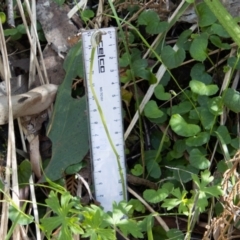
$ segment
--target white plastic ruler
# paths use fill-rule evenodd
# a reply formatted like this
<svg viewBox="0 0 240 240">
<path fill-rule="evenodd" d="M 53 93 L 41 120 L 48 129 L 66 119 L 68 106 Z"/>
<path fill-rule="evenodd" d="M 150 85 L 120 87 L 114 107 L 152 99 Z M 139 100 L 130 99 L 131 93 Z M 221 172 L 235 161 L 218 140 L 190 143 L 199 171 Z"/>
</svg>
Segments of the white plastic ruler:
<svg viewBox="0 0 240 240">
<path fill-rule="evenodd" d="M 94 98 L 90 88 L 89 79 L 92 49 L 91 40 L 92 34 L 97 30 L 91 30 L 87 31 L 83 31 L 82 34 L 83 54 L 87 89 L 89 121 L 90 128 L 91 150 L 94 186 L 96 200 L 99 201 L 106 211 L 112 211 L 112 203 L 124 200 L 124 196 L 123 189 L 116 157 L 108 139 Z M 105 118 L 110 136 L 118 153 L 124 176 L 124 183 L 126 187 L 125 159 L 122 118 L 121 95 L 119 78 L 118 57 L 116 35 L 116 30 L 113 28 L 103 28 L 98 30 L 104 33 L 102 36 L 102 40 L 96 48 L 93 62 L 92 83 Z"/>
</svg>

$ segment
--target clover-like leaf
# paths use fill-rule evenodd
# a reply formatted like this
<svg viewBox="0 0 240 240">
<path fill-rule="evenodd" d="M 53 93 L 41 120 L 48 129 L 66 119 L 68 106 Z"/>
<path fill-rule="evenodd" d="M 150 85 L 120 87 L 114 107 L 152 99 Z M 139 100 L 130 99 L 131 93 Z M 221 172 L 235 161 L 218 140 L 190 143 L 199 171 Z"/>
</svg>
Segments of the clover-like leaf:
<svg viewBox="0 0 240 240">
<path fill-rule="evenodd" d="M 194 136 L 189 138 L 186 140 L 186 144 L 189 146 L 193 146 L 198 147 L 196 146 L 201 146 L 209 141 L 210 136 L 209 133 L 205 132 L 200 132 L 200 133 Z"/>
<path fill-rule="evenodd" d="M 143 195 L 144 199 L 151 203 L 158 203 L 162 201 L 169 195 L 169 191 L 167 189 L 163 188 L 162 189 L 158 189 L 157 191 L 152 189 L 148 189 L 143 192 Z"/>
<path fill-rule="evenodd" d="M 218 91 L 218 86 L 214 84 L 208 85 L 207 85 L 202 82 L 195 80 L 191 80 L 189 84 L 190 87 L 193 92 L 199 94 L 199 95 L 203 95 L 210 96 L 214 94 Z"/>
<path fill-rule="evenodd" d="M 149 118 L 158 118 L 162 117 L 164 113 L 158 108 L 157 104 L 154 100 L 150 100 L 145 106 L 144 111 L 145 116 Z"/>
<path fill-rule="evenodd" d="M 198 169 L 205 169 L 209 167 L 210 166 L 210 162 L 200 150 L 195 148 L 190 151 L 189 160 L 190 164 L 194 167 Z"/>
<path fill-rule="evenodd" d="M 171 94 L 170 93 L 166 93 L 163 86 L 160 84 L 156 86 L 154 90 L 154 93 L 157 99 L 158 98 L 160 100 L 165 100 L 165 101 L 170 99 L 171 98 Z"/>
<path fill-rule="evenodd" d="M 200 81 L 206 84 L 210 84 L 212 82 L 212 78 L 205 70 L 205 66 L 201 63 L 196 63 L 192 68 L 190 74 L 190 75 L 192 78 L 193 79 Z"/>
<path fill-rule="evenodd" d="M 197 11 L 199 15 L 199 26 L 201 27 L 205 27 L 210 25 L 214 23 L 215 21 L 216 23 L 217 18 L 215 16 L 209 8 L 206 3 L 203 2 L 203 3 L 198 4 L 197 7 Z"/>
<path fill-rule="evenodd" d="M 178 67 L 184 60 L 186 56 L 185 54 L 185 50 L 183 48 L 179 48 L 179 49 L 175 51 L 172 47 L 168 46 L 164 46 L 162 50 L 161 55 L 162 60 L 166 67 L 170 68 L 170 69 Z"/>
<path fill-rule="evenodd" d="M 224 92 L 223 97 L 223 101 L 226 106 L 227 107 L 232 111 L 236 113 L 240 112 L 240 93 L 237 91 L 233 89 L 226 89 Z"/>
<path fill-rule="evenodd" d="M 208 104 L 208 108 L 210 112 L 216 116 L 221 115 L 223 112 L 223 100 L 221 96 L 216 96 L 218 97 L 215 97 L 209 100 Z"/>
<path fill-rule="evenodd" d="M 202 33 L 202 34 L 195 37 L 190 47 L 190 53 L 192 57 L 196 60 L 200 61 L 204 61 L 206 59 L 207 55 L 207 53 L 208 37 L 207 33 Z"/>
<path fill-rule="evenodd" d="M 201 131 L 200 127 L 198 125 L 192 124 L 187 123 L 179 114 L 173 114 L 170 120 L 170 125 L 173 131 L 179 135 L 185 137 L 190 137 L 195 135 Z"/>
</svg>

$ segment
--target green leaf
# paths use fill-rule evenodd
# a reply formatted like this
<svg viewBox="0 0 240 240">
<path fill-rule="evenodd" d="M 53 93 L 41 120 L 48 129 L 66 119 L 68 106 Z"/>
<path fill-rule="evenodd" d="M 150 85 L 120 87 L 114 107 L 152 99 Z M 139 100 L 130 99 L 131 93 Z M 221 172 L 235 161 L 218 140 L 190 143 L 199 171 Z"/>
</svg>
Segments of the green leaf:
<svg viewBox="0 0 240 240">
<path fill-rule="evenodd" d="M 32 173 L 31 163 L 27 160 L 23 160 L 25 161 L 22 161 L 18 168 L 18 175 L 19 187 L 22 188 L 26 186 L 26 184 L 29 184 L 29 180 Z"/>
<path fill-rule="evenodd" d="M 223 28 L 223 26 L 217 23 L 215 23 L 211 25 L 211 30 L 213 33 L 218 35 L 219 37 L 228 38 L 230 37 L 226 30 Z"/>
<path fill-rule="evenodd" d="M 209 111 L 216 116 L 221 115 L 223 112 L 223 100 L 221 96 L 217 96 L 219 97 L 215 97 L 209 100 L 208 107 Z"/>
<path fill-rule="evenodd" d="M 143 168 L 141 164 L 135 164 L 133 169 L 131 169 L 131 173 L 136 176 L 139 176 L 143 174 Z"/>
<path fill-rule="evenodd" d="M 168 22 L 164 21 L 160 21 L 162 22 L 158 21 L 157 22 L 155 21 L 147 25 L 146 30 L 147 33 L 152 34 L 158 34 L 163 32 L 167 30 L 169 25 Z"/>
<path fill-rule="evenodd" d="M 198 169 L 205 169 L 209 167 L 210 166 L 210 162 L 206 157 L 205 159 L 205 155 L 198 149 L 193 149 L 190 151 L 189 160 L 190 164 L 194 167 Z"/>
<path fill-rule="evenodd" d="M 6 21 L 6 16 L 4 12 L 0 12 L 0 20 L 3 25 Z"/>
<path fill-rule="evenodd" d="M 212 44 L 219 48 L 225 49 L 229 49 L 232 47 L 227 43 L 223 43 L 219 37 L 214 35 L 213 35 L 211 36 L 210 36 L 209 40 L 210 40 Z"/>
<path fill-rule="evenodd" d="M 186 167 L 182 165 L 178 165 L 180 166 L 176 166 L 173 173 L 174 179 L 175 179 L 180 182 L 182 183 L 186 183 L 192 180 L 192 174 L 196 174 L 200 171 L 199 170 L 190 165 L 187 165 Z"/>
<path fill-rule="evenodd" d="M 17 29 L 18 28 L 11 28 L 13 29 L 8 29 L 4 30 L 4 36 L 11 36 L 15 35 L 19 33 Z"/>
<path fill-rule="evenodd" d="M 182 231 L 181 231 L 177 229 L 170 229 L 167 233 L 167 235 L 168 239 L 177 240 L 184 240 L 185 238 L 185 236 Z M 191 0 L 185 0 L 188 2 Z"/>
<path fill-rule="evenodd" d="M 14 207 L 11 205 L 9 205 L 9 219 L 14 223 L 16 223 L 20 225 L 27 225 L 33 222 L 33 216 L 25 214 L 23 211 L 21 212 L 15 207 Z"/>
<path fill-rule="evenodd" d="M 189 146 L 195 146 L 193 147 L 201 146 L 209 141 L 210 137 L 209 133 L 205 132 L 201 132 L 196 135 L 187 139 L 186 140 L 186 144 Z"/>
<path fill-rule="evenodd" d="M 135 76 L 140 77 L 144 79 L 148 79 L 149 75 L 148 74 L 148 70 L 147 72 L 146 68 L 148 64 L 146 59 L 139 59 L 135 60 L 132 64 L 132 68 L 134 72 Z"/>
<path fill-rule="evenodd" d="M 227 62 L 229 66 L 235 69 L 238 69 L 239 71 L 240 67 L 240 58 L 233 57 L 229 57 L 231 58 L 228 58 Z"/>
<path fill-rule="evenodd" d="M 129 205 L 133 206 L 133 210 L 134 210 L 141 213 L 145 213 L 146 211 L 145 207 L 138 199 L 134 199 L 132 198 L 128 201 Z"/>
<path fill-rule="evenodd" d="M 163 189 L 159 189 L 156 191 L 157 190 L 148 189 L 143 192 L 143 195 L 144 199 L 150 203 L 158 203 L 162 201 L 167 197 L 168 197 L 169 193 L 170 192 L 166 189 L 162 188 Z"/>
<path fill-rule="evenodd" d="M 203 2 L 203 3 L 198 4 L 197 6 L 197 10 L 199 17 L 199 26 L 201 27 L 205 27 L 210 25 L 216 22 L 217 18 L 215 16 L 209 8 L 206 3 Z"/>
<path fill-rule="evenodd" d="M 77 43 L 70 51 L 64 63 L 66 74 L 64 81 L 59 87 L 54 109 L 51 120 L 49 124 L 48 135 L 52 142 L 52 157 L 50 162 L 45 171 L 47 177 L 52 180 L 56 180 L 62 177 L 64 170 L 69 166 L 81 162 L 87 153 L 89 148 L 88 139 L 88 125 L 86 112 L 86 101 L 85 97 L 78 99 L 73 99 L 71 96 L 71 88 L 73 79 L 78 75 L 82 73 L 82 66 L 81 43 Z"/>
<path fill-rule="evenodd" d="M 89 9 L 86 9 L 82 11 L 81 14 L 81 19 L 84 21 L 89 21 L 93 16 L 94 18 L 94 12 L 93 11 Z"/>
<path fill-rule="evenodd" d="M 230 144 L 231 142 L 231 137 L 228 130 L 226 126 L 221 125 L 221 126 L 218 127 L 216 131 L 221 137 L 223 140 L 225 144 Z"/>
<path fill-rule="evenodd" d="M 187 123 L 179 114 L 173 114 L 170 120 L 170 125 L 173 131 L 179 135 L 180 136 L 186 137 L 190 137 L 195 135 L 201 131 L 200 127 L 198 125 L 192 124 Z"/>
<path fill-rule="evenodd" d="M 212 77 L 205 71 L 205 67 L 202 63 L 198 63 L 196 64 L 192 67 L 190 75 L 192 79 L 194 79 L 202 82 L 206 84 L 210 84 L 212 81 Z"/>
<path fill-rule="evenodd" d="M 193 59 L 200 61 L 204 61 L 206 59 L 207 55 L 208 36 L 206 33 L 201 33 L 203 34 L 199 35 L 195 38 L 194 39 L 190 47 L 190 53 Z"/>
<path fill-rule="evenodd" d="M 178 67 L 184 60 L 186 56 L 183 48 L 179 48 L 179 49 L 175 51 L 172 47 L 168 46 L 164 46 L 162 50 L 161 55 L 162 60 L 165 66 L 170 69 Z"/>
<path fill-rule="evenodd" d="M 240 112 L 240 93 L 237 91 L 233 89 L 228 88 L 228 89 L 225 90 L 223 94 L 223 101 L 226 107 L 227 107 L 232 111 L 236 113 Z"/>
<path fill-rule="evenodd" d="M 26 34 L 26 29 L 24 25 L 25 24 L 19 24 L 17 27 L 18 32 L 22 34 Z"/>
<path fill-rule="evenodd" d="M 192 105 L 191 102 L 187 101 L 184 101 L 180 103 L 181 104 L 176 105 L 171 108 L 169 108 L 167 112 L 169 115 L 174 114 L 183 114 L 187 113 L 192 109 Z"/>
<path fill-rule="evenodd" d="M 120 229 L 124 236 L 127 237 L 130 233 L 135 239 L 138 238 L 136 239 L 140 238 L 143 238 L 143 234 L 141 233 L 141 229 L 139 225 L 138 227 L 137 221 L 135 221 L 132 219 L 123 219 L 122 221 L 117 224 L 117 225 Z"/>
<path fill-rule="evenodd" d="M 147 25 L 160 20 L 158 15 L 156 11 L 150 10 L 146 10 L 144 11 L 139 15 L 138 20 L 137 19 L 139 25 Z"/>
<path fill-rule="evenodd" d="M 130 57 L 128 57 L 128 55 L 126 52 L 123 54 L 122 55 L 119 59 L 119 63 L 120 67 L 127 67 L 129 65 L 130 61 Z"/>
<path fill-rule="evenodd" d="M 151 177 L 156 178 L 156 179 L 159 178 L 161 174 L 161 170 L 159 164 L 158 164 L 161 160 L 161 156 L 157 156 L 158 152 L 155 150 L 148 150 L 150 151 L 145 151 L 145 160 L 148 173 Z"/>
<path fill-rule="evenodd" d="M 200 119 L 202 124 L 204 128 L 204 129 L 209 130 L 212 128 L 215 123 L 216 119 L 214 115 L 207 109 L 206 109 L 203 107 L 201 107 L 200 110 Z"/>
<path fill-rule="evenodd" d="M 145 116 L 149 118 L 159 118 L 163 116 L 163 112 L 158 108 L 157 104 L 154 100 L 150 100 L 145 106 L 144 111 Z"/>
<path fill-rule="evenodd" d="M 169 100 L 171 98 L 171 94 L 170 93 L 166 93 L 163 86 L 160 84 L 156 86 L 154 90 L 154 93 L 157 99 L 165 101 Z"/>
<path fill-rule="evenodd" d="M 153 160 L 148 162 L 147 161 L 146 165 L 148 173 L 152 178 L 159 179 L 159 178 L 161 175 L 161 171 L 160 167 L 157 162 L 156 162 Z"/>
<path fill-rule="evenodd" d="M 203 95 L 210 96 L 216 93 L 217 93 L 218 89 L 218 86 L 213 84 L 211 85 L 207 85 L 202 82 L 195 80 L 191 80 L 189 84 L 190 88 L 191 88 L 192 92 L 199 94 L 199 95 Z"/>
</svg>

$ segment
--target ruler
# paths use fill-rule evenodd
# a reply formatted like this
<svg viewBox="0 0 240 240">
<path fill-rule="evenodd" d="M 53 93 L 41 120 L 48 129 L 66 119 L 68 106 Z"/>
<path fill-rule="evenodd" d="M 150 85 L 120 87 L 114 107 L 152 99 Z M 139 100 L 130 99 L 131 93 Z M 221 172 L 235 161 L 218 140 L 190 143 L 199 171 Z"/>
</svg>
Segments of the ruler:
<svg viewBox="0 0 240 240">
<path fill-rule="evenodd" d="M 91 153 L 94 185 L 95 197 L 97 201 L 99 201 L 106 211 L 112 211 L 112 205 L 114 201 L 117 202 L 124 200 L 124 196 L 126 196 L 126 191 L 123 192 L 121 177 L 120 178 L 118 163 L 112 147 L 107 136 L 93 94 L 91 90 L 89 80 L 92 48 L 91 39 L 96 32 L 97 30 L 82 31 L 83 57 L 84 61 L 85 75 L 87 89 L 88 109 L 90 134 L 91 148 Z M 102 28 L 97 31 L 101 31 L 103 33 L 101 40 L 96 48 L 93 61 L 92 81 L 92 85 L 95 91 L 97 98 L 102 110 L 110 136 L 113 142 L 119 158 L 124 177 L 124 183 L 126 187 L 126 174 L 125 165 L 124 142 L 123 135 L 122 114 L 121 97 L 119 77 L 118 57 L 116 35 L 116 30 L 113 28 Z"/>
</svg>

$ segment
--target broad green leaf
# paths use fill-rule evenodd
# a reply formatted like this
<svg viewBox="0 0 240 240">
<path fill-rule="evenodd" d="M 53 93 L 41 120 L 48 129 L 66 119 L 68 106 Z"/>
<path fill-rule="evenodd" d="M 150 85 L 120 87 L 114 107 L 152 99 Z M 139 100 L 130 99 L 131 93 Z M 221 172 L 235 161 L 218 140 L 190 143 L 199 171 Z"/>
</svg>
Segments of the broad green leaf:
<svg viewBox="0 0 240 240">
<path fill-rule="evenodd" d="M 146 68 L 148 64 L 146 59 L 139 59 L 135 60 L 132 64 L 132 66 L 135 76 L 140 77 L 144 79 L 148 79 L 149 77 L 149 73 L 146 69 Z"/>
<path fill-rule="evenodd" d="M 225 144 L 230 144 L 231 142 L 231 137 L 228 130 L 226 126 L 222 125 L 218 127 L 216 131 L 222 138 Z"/>
<path fill-rule="evenodd" d="M 130 234 L 136 239 L 143 238 L 143 234 L 141 233 L 141 229 L 139 225 L 138 227 L 137 221 L 135 221 L 132 219 L 126 219 L 126 218 L 124 219 L 119 223 L 117 225 L 120 229 L 121 231 L 124 235 L 126 237 Z"/>
<path fill-rule="evenodd" d="M 179 49 L 175 51 L 171 46 L 166 46 L 162 48 L 161 56 L 162 60 L 165 66 L 170 69 L 178 67 L 184 60 L 186 56 L 183 48 L 179 48 Z"/>
<path fill-rule="evenodd" d="M 194 79 L 202 82 L 206 84 L 210 84 L 212 81 L 212 77 L 205 71 L 205 67 L 202 63 L 198 63 L 196 64 L 192 67 L 190 75 L 192 79 Z"/>
<path fill-rule="evenodd" d="M 201 132 L 196 135 L 187 139 L 186 140 L 186 144 L 189 146 L 198 147 L 196 146 L 201 146 L 209 141 L 210 136 L 209 133 L 205 132 Z"/>
<path fill-rule="evenodd" d="M 208 107 L 209 111 L 216 116 L 221 115 L 223 112 L 223 100 L 221 96 L 217 96 L 219 97 L 215 97 L 209 100 Z"/>
<path fill-rule="evenodd" d="M 81 11 L 81 18 L 83 21 L 87 21 L 91 19 L 93 16 L 94 18 L 94 12 L 93 11 L 89 9 L 84 9 L 86 10 Z"/>
<path fill-rule="evenodd" d="M 210 162 L 206 157 L 205 159 L 205 155 L 198 149 L 193 149 L 190 151 L 189 160 L 190 164 L 194 167 L 198 169 L 205 169 L 209 167 L 210 166 Z"/>
<path fill-rule="evenodd" d="M 158 22 L 153 22 L 147 25 L 146 30 L 147 33 L 152 34 L 158 34 L 163 32 L 167 30 L 169 25 L 168 22 L 164 21 L 156 21 Z"/>
<path fill-rule="evenodd" d="M 22 161 L 18 168 L 18 175 L 19 187 L 22 188 L 26 186 L 29 182 L 30 177 L 32 173 L 31 163 L 27 160 L 23 160 L 25 161 Z"/>
<path fill-rule="evenodd" d="M 177 229 L 171 229 L 166 233 L 168 238 L 168 239 L 177 240 L 184 240 L 185 238 L 185 236 L 182 231 L 181 231 Z M 188 2 L 192 2 L 192 0 L 185 0 Z"/>
<path fill-rule="evenodd" d="M 150 100 L 145 106 L 144 111 L 145 116 L 149 118 L 159 118 L 163 116 L 163 112 L 158 108 L 157 104 L 154 100 Z"/>
<path fill-rule="evenodd" d="M 185 47 L 185 44 L 188 43 L 188 40 L 190 36 L 192 33 L 193 32 L 189 29 L 188 29 L 184 31 L 183 31 L 178 38 L 177 41 L 176 45 L 180 48 L 184 48 L 186 50 L 184 47 Z"/>
<path fill-rule="evenodd" d="M 143 192 L 143 195 L 144 199 L 150 203 L 158 203 L 164 200 L 169 194 L 168 190 L 163 188 L 162 189 L 158 189 L 157 191 L 152 189 L 148 189 Z"/>
<path fill-rule="evenodd" d="M 189 164 L 186 167 L 182 165 L 176 166 L 173 172 L 174 179 L 182 183 L 186 183 L 192 180 L 192 174 L 196 174 L 200 171 Z"/>
<path fill-rule="evenodd" d="M 240 93 L 237 91 L 233 89 L 228 88 L 228 89 L 225 90 L 223 96 L 223 101 L 226 107 L 227 107 L 232 111 L 236 113 L 240 112 Z"/>
<path fill-rule="evenodd" d="M 40 219 L 41 225 L 44 231 L 48 232 L 49 233 L 50 233 L 55 229 L 62 224 L 62 219 L 58 216 L 53 217 L 55 216 L 48 218 L 44 218 Z"/>
<path fill-rule="evenodd" d="M 216 119 L 216 118 L 209 110 L 204 108 L 205 107 L 201 107 L 200 110 L 200 119 L 202 124 L 204 128 L 204 129 L 208 130 L 212 128 L 215 123 Z"/>
<path fill-rule="evenodd" d="M 18 32 L 22 34 L 26 34 L 26 29 L 24 25 L 25 24 L 19 24 L 17 27 Z"/>
<path fill-rule="evenodd" d="M 240 149 L 240 138 L 238 137 L 237 137 L 231 140 L 231 146 L 236 149 Z"/>
<path fill-rule="evenodd" d="M 139 15 L 138 20 L 137 19 L 139 25 L 146 25 L 151 24 L 155 22 L 160 20 L 158 15 L 156 11 L 152 10 L 146 10 L 144 11 Z"/>
<path fill-rule="evenodd" d="M 215 35 L 211 35 L 213 36 L 210 36 L 209 40 L 210 40 L 212 44 L 219 48 L 225 49 L 229 49 L 232 47 L 227 43 L 223 43 L 219 37 Z"/>
<path fill-rule="evenodd" d="M 169 100 L 171 98 L 171 94 L 170 93 L 166 93 L 163 86 L 160 84 L 156 86 L 154 90 L 154 93 L 157 99 L 165 101 Z"/>
<path fill-rule="evenodd" d="M 141 164 L 135 164 L 133 169 L 131 169 L 131 173 L 136 176 L 139 176 L 143 174 L 143 168 Z"/>
<path fill-rule="evenodd" d="M 27 225 L 33 222 L 34 219 L 33 216 L 29 215 L 24 213 L 24 211 L 21 211 L 21 212 L 14 207 L 10 204 L 9 207 L 9 219 L 14 223 L 16 223 L 20 225 Z"/>
<path fill-rule="evenodd" d="M 191 110 L 193 106 L 192 105 L 189 101 L 182 101 L 180 104 L 176 105 L 171 108 L 169 108 L 167 112 L 169 115 L 176 114 L 183 114 L 187 113 Z"/>
<path fill-rule="evenodd" d="M 233 57 L 229 57 L 231 58 L 228 58 L 227 62 L 229 66 L 233 68 L 234 69 L 238 69 L 239 71 L 240 67 L 240 58 Z"/>
<path fill-rule="evenodd" d="M 197 10 L 199 17 L 199 26 L 201 27 L 205 27 L 210 25 L 216 22 L 217 19 L 206 4 L 207 3 L 201 3 L 197 5 Z"/>
<path fill-rule="evenodd" d="M 152 160 L 147 162 L 146 165 L 148 173 L 152 178 L 159 179 L 161 175 L 161 171 L 160 167 L 157 162 L 153 159 Z"/>
<path fill-rule="evenodd" d="M 211 25 L 211 31 L 215 34 L 216 34 L 220 37 L 227 38 L 231 37 L 229 35 L 223 27 L 223 26 L 217 23 L 215 23 Z"/>
<path fill-rule="evenodd" d="M 180 136 L 186 137 L 190 137 L 195 135 L 201 131 L 200 127 L 198 125 L 192 124 L 187 123 L 179 114 L 173 114 L 170 120 L 170 125 L 173 131 L 179 135 Z"/>
<path fill-rule="evenodd" d="M 161 207 L 166 208 L 167 208 L 167 212 L 168 211 L 179 205 L 181 202 L 182 201 L 176 198 L 172 198 L 174 199 L 165 199 L 164 203 L 161 205 Z"/>
<path fill-rule="evenodd" d="M 141 213 L 145 213 L 146 211 L 145 206 L 139 201 L 141 200 L 131 198 L 128 202 L 128 204 L 132 206 L 133 207 L 133 211 L 134 210 Z"/>
<path fill-rule="evenodd" d="M 87 153 L 89 148 L 88 141 L 88 127 L 86 111 L 86 102 L 85 97 L 78 99 L 73 99 L 71 96 L 71 87 L 73 79 L 82 72 L 82 66 L 81 43 L 77 43 L 70 51 L 64 63 L 66 74 L 65 78 L 62 84 L 60 85 L 57 96 L 54 109 L 47 133 L 52 142 L 52 157 L 48 166 L 45 170 L 45 173 L 48 178 L 52 180 L 56 180 L 62 177 L 65 169 L 71 165 L 81 162 Z"/>
<path fill-rule="evenodd" d="M 124 53 L 124 55 L 123 53 L 119 59 L 119 63 L 120 67 L 127 67 L 129 65 L 130 61 L 130 56 L 129 58 L 127 53 Z"/>
<path fill-rule="evenodd" d="M 207 33 L 201 33 L 203 34 L 199 35 L 195 38 L 194 39 L 190 47 L 190 53 L 192 57 L 196 60 L 200 61 L 204 61 L 206 59 L 207 55 L 207 53 L 208 37 Z"/>
<path fill-rule="evenodd" d="M 210 96 L 216 93 L 217 93 L 218 89 L 218 86 L 216 85 L 207 85 L 202 82 L 195 80 L 191 80 L 189 84 L 190 87 L 193 92 L 199 94 L 199 95 L 203 95 Z"/>
<path fill-rule="evenodd" d="M 18 28 L 14 28 L 12 29 L 8 29 L 4 30 L 4 36 L 11 36 L 15 35 L 19 33 L 17 29 Z"/>
</svg>

